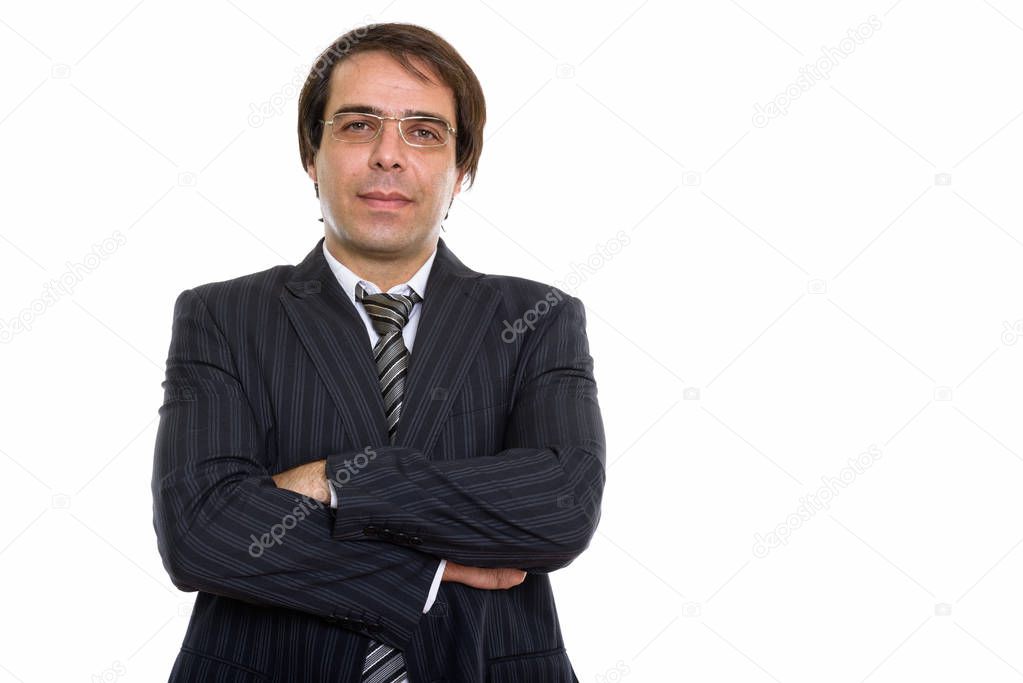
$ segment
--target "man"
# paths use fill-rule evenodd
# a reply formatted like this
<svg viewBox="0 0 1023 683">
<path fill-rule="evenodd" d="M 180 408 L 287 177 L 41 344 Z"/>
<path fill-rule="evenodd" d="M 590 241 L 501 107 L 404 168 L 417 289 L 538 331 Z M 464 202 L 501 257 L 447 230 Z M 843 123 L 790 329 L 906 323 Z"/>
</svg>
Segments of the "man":
<svg viewBox="0 0 1023 683">
<path fill-rule="evenodd" d="M 555 288 L 525 279 L 476 273 L 461 263 L 438 235 L 441 224 L 464 180 L 474 180 L 486 110 L 477 77 L 447 42 L 419 26 L 387 23 L 349 32 L 321 55 L 305 84 L 298 107 L 301 159 L 320 200 L 326 234 L 302 262 L 184 291 L 176 301 L 153 472 L 154 522 L 163 563 L 177 588 L 199 593 L 171 681 L 523 681 L 564 682 L 577 680 L 565 651 L 548 574 L 569 564 L 587 547 L 598 523 L 604 479 L 604 436 L 581 302 Z"/>
</svg>

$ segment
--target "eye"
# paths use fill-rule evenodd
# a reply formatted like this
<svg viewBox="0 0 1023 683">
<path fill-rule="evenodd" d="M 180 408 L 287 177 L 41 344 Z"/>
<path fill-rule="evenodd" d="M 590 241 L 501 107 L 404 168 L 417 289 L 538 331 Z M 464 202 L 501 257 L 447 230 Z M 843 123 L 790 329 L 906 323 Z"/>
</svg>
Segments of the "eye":
<svg viewBox="0 0 1023 683">
<path fill-rule="evenodd" d="M 439 142 L 445 139 L 446 130 L 441 122 L 428 119 L 409 120 L 410 127 L 409 131 L 412 137 L 424 142 Z"/>
<path fill-rule="evenodd" d="M 349 130 L 353 132 L 364 132 L 373 130 L 373 121 L 366 119 L 357 119 L 353 120 L 347 119 L 342 119 L 341 130 Z"/>
</svg>

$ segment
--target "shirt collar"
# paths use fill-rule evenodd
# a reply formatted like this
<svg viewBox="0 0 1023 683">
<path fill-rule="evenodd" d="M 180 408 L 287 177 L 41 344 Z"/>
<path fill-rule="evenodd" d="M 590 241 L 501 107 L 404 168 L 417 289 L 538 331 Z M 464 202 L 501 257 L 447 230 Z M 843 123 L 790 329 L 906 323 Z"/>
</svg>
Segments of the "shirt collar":
<svg viewBox="0 0 1023 683">
<path fill-rule="evenodd" d="M 380 293 L 380 289 L 376 284 L 361 278 L 333 256 L 329 251 L 324 240 L 322 248 L 327 263 L 350 300 L 355 304 L 355 286 L 360 283 L 369 294 Z M 428 278 L 437 252 L 436 247 L 431 255 L 411 278 L 405 283 L 393 286 L 387 293 L 391 293 L 408 295 L 410 290 L 415 292 L 425 300 L 425 291 Z"/>
</svg>

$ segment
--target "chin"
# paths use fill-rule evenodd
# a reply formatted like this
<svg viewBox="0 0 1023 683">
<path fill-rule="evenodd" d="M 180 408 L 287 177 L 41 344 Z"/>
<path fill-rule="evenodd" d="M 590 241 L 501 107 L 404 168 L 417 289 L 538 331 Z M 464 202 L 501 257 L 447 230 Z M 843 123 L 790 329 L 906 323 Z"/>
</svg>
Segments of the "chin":
<svg viewBox="0 0 1023 683">
<path fill-rule="evenodd" d="M 375 230 L 371 229 L 360 231 L 353 241 L 361 250 L 388 253 L 405 251 L 409 246 L 417 241 L 410 233 L 394 231 L 386 228 Z"/>
</svg>

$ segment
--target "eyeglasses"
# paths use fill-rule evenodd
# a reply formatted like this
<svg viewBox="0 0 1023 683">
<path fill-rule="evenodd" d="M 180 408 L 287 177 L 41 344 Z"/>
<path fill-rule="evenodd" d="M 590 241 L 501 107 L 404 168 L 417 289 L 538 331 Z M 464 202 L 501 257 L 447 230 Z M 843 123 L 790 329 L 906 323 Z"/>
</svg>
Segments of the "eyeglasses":
<svg viewBox="0 0 1023 683">
<path fill-rule="evenodd" d="M 334 115 L 331 120 L 321 120 L 322 124 L 331 126 L 331 135 L 334 140 L 350 143 L 368 143 L 374 141 L 381 134 L 384 120 L 397 120 L 399 133 L 405 143 L 414 147 L 436 147 L 446 145 L 451 137 L 457 133 L 444 119 L 420 116 L 398 117 L 386 117 L 367 113 L 341 112 Z"/>
</svg>

